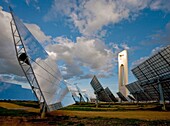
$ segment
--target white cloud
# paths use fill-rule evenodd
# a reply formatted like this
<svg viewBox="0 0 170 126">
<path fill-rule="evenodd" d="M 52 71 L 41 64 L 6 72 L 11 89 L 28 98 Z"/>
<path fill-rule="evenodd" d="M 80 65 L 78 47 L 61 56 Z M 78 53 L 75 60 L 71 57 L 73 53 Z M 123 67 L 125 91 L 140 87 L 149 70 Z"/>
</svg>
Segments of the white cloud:
<svg viewBox="0 0 170 126">
<path fill-rule="evenodd" d="M 21 85 L 24 89 L 25 88 L 31 89 L 31 88 L 26 78 L 27 77 L 21 76 L 19 76 L 11 74 L 0 74 L 0 82 L 5 82 L 15 84 Z"/>
<path fill-rule="evenodd" d="M 106 50 L 109 50 L 105 44 L 101 41 L 96 39 L 88 39 L 84 37 L 77 37 L 77 39 L 75 43 L 70 40 L 66 38 L 61 37 L 57 37 L 55 40 L 59 43 L 58 44 L 48 45 L 46 49 L 50 52 L 57 55 L 55 55 L 57 60 L 61 60 L 64 61 L 65 65 L 62 70 L 65 74 L 66 78 L 77 77 L 79 77 L 83 75 L 82 67 L 86 67 L 85 68 L 90 70 L 91 71 L 100 71 L 98 72 L 105 71 L 106 73 L 106 67 L 109 66 L 113 67 L 112 62 L 112 52 Z"/>
<path fill-rule="evenodd" d="M 103 70 L 103 66 L 104 68 L 105 66 L 112 58 L 112 52 L 106 51 L 108 50 L 107 47 L 102 41 L 93 39 L 87 39 L 83 37 L 78 37 L 77 39 L 77 43 L 75 45 L 74 51 L 74 55 L 76 59 L 76 60 L 80 61 L 83 66 L 86 66 L 91 68 L 92 69 Z M 101 61 L 99 62 L 96 61 Z"/>
<path fill-rule="evenodd" d="M 19 75 L 23 75 L 23 73 L 20 67 L 16 58 L 16 52 L 15 54 L 14 44 L 13 42 L 11 29 L 10 25 L 11 17 L 10 13 L 6 12 L 2 10 L 2 7 L 0 7 L 0 39 L 1 37 L 0 42 L 0 74 L 7 74 L 7 73 Z M 41 31 L 40 27 L 35 24 L 25 24 L 32 33 L 40 42 L 51 41 L 51 36 L 47 36 Z"/>
<path fill-rule="evenodd" d="M 56 37 L 56 38 L 52 40 L 51 36 L 48 36 L 44 34 L 38 25 L 34 24 L 25 24 L 28 28 L 37 39 L 42 42 L 49 41 L 56 41 L 52 44 L 47 46 L 46 49 L 51 58 L 58 61 L 62 61 L 65 63 L 59 68 L 61 69 L 65 79 L 74 78 L 74 77 L 79 78 L 85 78 L 92 77 L 92 75 L 98 73 L 99 78 L 100 77 L 108 77 L 112 75 L 112 72 L 116 62 L 117 54 L 117 53 L 123 49 L 129 49 L 129 47 L 125 44 L 116 45 L 116 44 L 107 45 L 102 41 L 100 39 L 94 38 L 95 39 L 84 37 L 77 37 L 76 43 L 67 38 L 61 37 Z M 10 14 L 1 10 L 0 13 L 1 20 L 0 25 L 3 30 L 3 31 L 0 32 L 1 41 L 0 60 L 0 74 L 12 74 L 16 75 L 23 76 L 23 73 L 19 65 L 15 55 L 14 44 L 13 45 L 12 35 L 10 27 L 9 22 L 11 18 Z"/>
<path fill-rule="evenodd" d="M 124 43 L 120 45 L 123 49 L 128 50 L 131 48 L 126 44 Z"/>
<path fill-rule="evenodd" d="M 11 16 L 10 14 L 2 10 L 2 7 L 0 7 L 1 8 L 0 11 L 0 39 L 1 37 L 0 42 L 0 80 L 3 81 L 7 81 L 11 83 L 17 83 L 18 78 L 16 77 L 21 76 L 23 76 L 23 73 L 20 67 L 16 58 L 15 50 L 14 49 L 14 45 L 12 37 L 12 34 L 10 26 Z M 6 74 L 10 74 L 10 75 L 8 75 Z M 13 75 L 11 75 L 11 74 L 15 74 Z"/>
<path fill-rule="evenodd" d="M 14 45 L 12 37 L 12 34 L 10 26 L 11 16 L 10 14 L 2 10 L 2 7 L 0 10 L 0 20 L 1 18 L 0 23 L 0 45 L 1 43 L 0 48 L 0 74 L 4 74 L 11 73 L 18 75 L 23 75 L 19 65 L 18 64 L 18 60 L 17 62 L 14 48 Z"/>
<path fill-rule="evenodd" d="M 53 4 L 52 4 L 51 8 L 45 16 L 44 18 L 46 21 L 56 19 L 56 17 L 60 16 L 60 15 L 69 17 L 72 22 L 73 22 L 74 26 L 78 28 L 78 29 L 83 35 L 92 36 L 95 34 L 100 34 L 100 32 L 103 33 L 103 26 L 106 26 L 111 23 L 115 24 L 122 21 L 122 20 L 133 19 L 137 16 L 139 15 L 140 11 L 146 8 L 150 8 L 152 10 L 157 10 L 170 11 L 169 7 L 170 5 L 170 1 L 168 0 L 85 0 L 77 2 L 76 1 L 64 0 L 54 0 Z"/>
<path fill-rule="evenodd" d="M 159 10 L 168 11 L 166 12 L 170 11 L 170 0 L 153 0 L 150 5 L 150 8 L 153 10 Z"/>
<path fill-rule="evenodd" d="M 57 54 L 53 52 L 46 51 L 48 54 L 53 60 L 57 59 Z"/>
<path fill-rule="evenodd" d="M 124 49 L 129 49 L 129 48 L 126 44 L 122 44 L 118 45 L 114 44 L 112 45 L 116 47 L 109 46 L 111 47 L 109 47 L 102 41 L 98 39 L 91 39 L 84 37 L 77 37 L 76 42 L 74 42 L 67 38 L 62 37 L 58 37 L 54 39 L 57 43 L 52 45 L 47 45 L 46 49 L 52 57 L 59 61 L 63 61 L 65 65 L 64 65 L 60 67 L 64 76 L 65 79 L 76 77 L 83 79 L 87 78 L 91 78 L 93 74 L 97 74 L 98 72 L 98 76 L 103 77 L 107 77 L 112 75 L 112 71 L 117 61 L 117 53 Z M 85 68 L 85 71 L 89 71 L 88 73 L 84 73 L 84 70 Z"/>
<path fill-rule="evenodd" d="M 114 57 L 117 58 L 119 52 L 123 51 L 124 50 L 131 50 L 133 49 L 126 44 L 127 43 L 122 43 L 118 44 L 110 42 L 109 46 L 111 46 L 111 48 L 112 48 L 114 53 Z"/>
<path fill-rule="evenodd" d="M 0 8 L 0 39 L 1 37 L 0 42 L 0 80 L 3 81 L 7 81 L 11 83 L 15 83 L 19 84 L 19 80 L 21 84 L 22 83 L 26 83 L 24 81 L 26 80 L 22 79 L 24 75 L 24 74 L 17 60 L 15 50 L 14 44 L 12 36 L 12 33 L 10 25 L 11 17 L 10 13 L 3 11 L 1 5 Z M 26 24 L 27 26 L 37 39 L 42 42 L 49 41 L 50 41 L 51 37 L 50 36 L 46 36 L 41 30 L 40 27 L 35 24 Z M 24 87 L 24 84 L 23 85 Z"/>
<path fill-rule="evenodd" d="M 10 27 L 11 15 L 8 13 L 1 10 L 0 11 L 0 22 L 0 27 L 3 29 L 0 29 L 0 45 L 1 43 L 0 50 L 0 81 L 8 82 L 16 84 L 19 84 L 25 87 L 29 86 L 25 77 L 18 63 L 15 52 L 14 48 L 14 44 L 12 38 L 12 33 Z M 64 88 L 64 83 L 61 87 L 61 82 L 62 78 L 58 68 L 57 67 L 56 61 L 52 60 L 50 57 L 46 57 L 46 59 L 36 59 L 36 63 L 32 61 L 32 68 L 34 69 L 34 73 L 39 84 L 44 92 L 44 96 L 46 97 L 48 104 L 53 104 L 53 101 L 60 100 L 66 95 L 68 90 L 66 86 Z M 45 35 L 40 29 L 37 25 L 31 24 L 32 25 L 27 24 L 28 27 L 34 29 L 33 33 L 35 33 L 37 37 L 44 36 L 44 38 L 41 38 L 42 41 L 47 39 L 48 41 L 48 36 L 45 36 Z M 61 99 L 58 99 L 58 96 L 56 95 L 58 92 L 62 95 Z M 24 40 L 24 41 L 31 42 L 32 39 L 26 39 L 28 40 Z M 36 48 L 31 49 L 35 51 L 37 47 L 35 47 L 35 45 L 31 46 Z M 27 66 L 23 67 L 27 70 L 30 70 Z M 35 82 L 34 84 L 35 88 L 37 86 Z M 28 33 L 24 31 L 26 33 L 20 34 L 22 35 Z M 39 97 L 39 93 L 37 90 L 37 94 Z M 62 94 L 62 93 L 66 93 L 66 94 Z M 51 93 L 47 92 L 50 91 Z M 51 84 L 50 86 L 48 85 Z"/>
</svg>

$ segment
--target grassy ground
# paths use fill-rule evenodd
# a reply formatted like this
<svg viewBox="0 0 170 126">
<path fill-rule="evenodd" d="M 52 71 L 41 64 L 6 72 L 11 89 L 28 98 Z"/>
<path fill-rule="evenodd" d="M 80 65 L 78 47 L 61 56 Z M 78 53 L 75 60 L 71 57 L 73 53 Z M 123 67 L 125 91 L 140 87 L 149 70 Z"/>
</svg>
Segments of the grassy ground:
<svg viewBox="0 0 170 126">
<path fill-rule="evenodd" d="M 63 110 L 59 110 L 51 113 L 53 115 L 63 115 L 63 116 L 65 115 L 75 117 L 73 116 L 84 117 L 88 117 L 93 118 L 94 116 L 94 118 L 98 117 L 111 118 L 130 119 L 134 119 L 147 120 L 170 120 L 170 112 L 163 112 L 147 111 L 126 111 L 122 112 L 124 111 L 118 112 L 120 111 L 110 112 L 103 112 L 105 111 L 100 112 L 92 111 L 93 112 L 89 111 L 73 111 Z"/>
<path fill-rule="evenodd" d="M 48 125 L 67 126 L 67 125 L 78 126 L 113 126 L 117 125 L 120 126 L 135 126 L 133 125 L 140 126 L 151 126 L 149 125 L 156 126 L 166 126 L 170 125 L 170 111 L 160 111 L 160 106 L 157 104 L 141 104 L 137 105 L 133 104 L 100 104 L 100 107 L 98 108 L 95 107 L 95 104 L 88 104 L 74 105 L 64 108 L 65 109 L 55 111 L 47 114 L 46 118 L 42 119 L 40 118 L 38 106 L 36 102 L 25 102 L 11 101 L 9 102 L 0 102 L 0 125 L 3 126 L 9 126 L 7 125 L 16 126 L 35 126 L 40 125 L 44 126 Z"/>
</svg>

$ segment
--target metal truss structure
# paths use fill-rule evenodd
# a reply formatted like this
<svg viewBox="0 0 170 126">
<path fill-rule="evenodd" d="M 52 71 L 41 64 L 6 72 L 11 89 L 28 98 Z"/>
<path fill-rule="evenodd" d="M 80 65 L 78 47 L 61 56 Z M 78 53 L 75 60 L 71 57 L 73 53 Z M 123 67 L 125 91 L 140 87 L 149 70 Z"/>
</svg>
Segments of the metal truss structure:
<svg viewBox="0 0 170 126">
<path fill-rule="evenodd" d="M 12 17 L 12 21 L 10 22 L 13 39 L 16 53 L 16 56 L 21 67 L 31 87 L 39 102 L 41 106 L 42 112 L 47 111 L 53 111 L 61 108 L 75 103 L 69 90 L 67 86 L 62 77 L 57 65 L 56 61 L 51 59 L 47 52 L 44 49 L 38 41 L 32 34 L 18 17 L 13 13 L 11 7 L 10 10 Z"/>
<path fill-rule="evenodd" d="M 47 107 L 46 101 L 43 95 L 37 80 L 34 73 L 33 69 L 31 65 L 29 57 L 28 58 L 27 53 L 21 38 L 21 36 L 19 32 L 14 19 L 13 16 L 12 9 L 11 11 L 12 19 L 10 23 L 13 39 L 15 47 L 16 55 L 16 56 L 21 67 L 32 89 L 37 98 L 37 99 L 39 102 L 39 104 L 43 103 L 43 107 Z M 36 95 L 37 93 L 35 92 L 39 92 L 40 96 L 38 96 Z"/>
</svg>

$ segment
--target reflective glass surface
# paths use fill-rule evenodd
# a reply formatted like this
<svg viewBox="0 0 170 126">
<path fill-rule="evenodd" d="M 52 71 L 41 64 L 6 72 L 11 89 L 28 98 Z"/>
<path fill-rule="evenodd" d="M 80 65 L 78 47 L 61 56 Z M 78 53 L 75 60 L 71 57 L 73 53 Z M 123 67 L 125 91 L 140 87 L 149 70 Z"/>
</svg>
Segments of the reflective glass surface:
<svg viewBox="0 0 170 126">
<path fill-rule="evenodd" d="M 41 90 L 46 102 L 49 107 L 50 111 L 64 107 L 75 103 L 69 90 L 62 77 L 55 61 L 52 59 L 50 57 L 41 45 L 35 38 L 22 22 L 19 18 L 14 15 L 12 15 L 20 35 L 25 48 L 26 54 L 21 53 L 20 57 L 26 56 L 28 59 L 27 63 L 26 61 L 25 63 L 32 66 L 33 69 L 31 69 L 27 70 L 28 66 L 24 65 L 24 71 L 29 71 L 30 73 L 34 73 L 35 77 L 37 80 L 36 82 L 33 77 L 28 74 L 27 75 L 30 80 L 33 80 L 34 90 L 37 96 L 39 101 L 44 102 L 42 96 L 39 89 L 38 88 L 39 86 Z"/>
</svg>

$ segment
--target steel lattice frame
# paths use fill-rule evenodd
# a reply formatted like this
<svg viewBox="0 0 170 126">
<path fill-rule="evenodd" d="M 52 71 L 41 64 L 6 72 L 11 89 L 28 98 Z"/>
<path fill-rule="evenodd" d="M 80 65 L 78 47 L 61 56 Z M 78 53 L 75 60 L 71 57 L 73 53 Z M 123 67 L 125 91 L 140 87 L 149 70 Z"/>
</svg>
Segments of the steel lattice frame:
<svg viewBox="0 0 170 126">
<path fill-rule="evenodd" d="M 19 57 L 22 53 L 23 53 L 27 54 L 26 50 L 22 41 L 22 39 L 20 35 L 19 31 L 16 25 L 15 20 L 14 20 L 12 11 L 11 10 L 12 19 L 10 23 L 13 39 L 16 53 L 16 55 L 17 59 L 19 63 L 19 64 L 21 67 L 33 91 L 36 96 L 38 101 L 39 101 L 39 104 L 43 102 L 43 107 L 47 107 L 48 110 L 48 107 L 44 96 L 43 95 L 38 83 L 37 79 L 36 78 L 32 67 L 29 60 L 28 55 L 27 58 L 26 57 L 25 61 L 20 60 Z M 39 98 L 36 94 L 36 91 L 38 91 L 40 95 Z M 29 63 L 25 63 L 25 62 L 27 59 Z M 38 86 L 35 86 L 36 85 Z"/>
<path fill-rule="evenodd" d="M 161 104 L 165 104 L 165 100 L 166 100 L 170 101 L 170 61 L 170 45 L 169 45 L 163 49 L 152 56 L 145 61 L 134 68 L 132 70 L 133 73 L 138 80 L 137 83 L 138 83 L 137 85 L 141 86 L 143 90 L 144 93 L 148 94 L 148 96 L 152 99 L 148 99 L 148 101 L 160 101 Z M 127 87 L 131 93 L 131 94 L 135 95 L 137 92 L 138 91 L 134 92 L 135 88 L 134 81 L 134 83 L 128 84 Z M 140 96 L 142 92 L 139 92 Z"/>
</svg>

